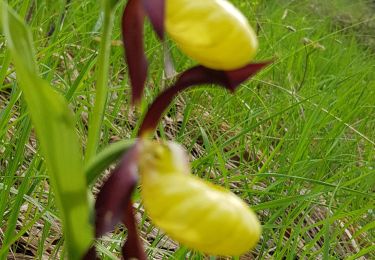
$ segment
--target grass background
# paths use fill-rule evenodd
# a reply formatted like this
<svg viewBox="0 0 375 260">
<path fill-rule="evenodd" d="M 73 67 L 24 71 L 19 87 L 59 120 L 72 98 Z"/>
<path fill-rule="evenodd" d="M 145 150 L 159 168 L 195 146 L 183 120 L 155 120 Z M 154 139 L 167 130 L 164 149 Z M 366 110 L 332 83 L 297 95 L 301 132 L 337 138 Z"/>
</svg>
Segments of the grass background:
<svg viewBox="0 0 375 260">
<path fill-rule="evenodd" d="M 232 2 L 242 10 L 258 33 L 260 44 L 257 60 L 276 57 L 274 64 L 245 84 L 232 96 L 222 89 L 207 86 L 194 89 L 179 96 L 161 123 L 157 133 L 159 137 L 181 142 L 191 154 L 194 174 L 229 188 L 248 202 L 259 213 L 263 226 L 263 235 L 259 245 L 242 259 L 373 259 L 375 255 L 374 233 L 375 139 L 375 5 L 373 1 L 320 0 L 282 1 L 237 1 Z M 0 35 L 0 197 L 0 257 L 13 259 L 60 258 L 64 256 L 64 245 L 53 196 L 49 189 L 48 179 L 22 97 L 16 83 L 14 70 L 2 35 Z M 8 2 L 26 20 L 33 31 L 39 66 L 42 76 L 64 95 L 71 93 L 71 107 L 76 116 L 77 130 L 84 146 L 87 136 L 87 119 L 93 104 L 94 71 L 100 37 L 99 1 L 75 1 L 13 0 Z M 137 121 L 158 92 L 168 84 L 162 71 L 163 49 L 147 24 L 146 49 L 151 65 L 146 97 L 139 111 L 129 106 L 129 85 L 120 42 L 119 17 L 123 2 L 116 18 L 111 53 L 110 94 L 101 140 L 101 147 L 118 140 L 134 137 L 138 126 Z M 140 207 L 138 213 L 142 234 L 150 259 L 204 259 L 209 257 L 181 247 L 152 226 Z M 120 225 L 117 231 L 103 239 L 98 245 L 104 259 L 117 259 L 126 232 Z M 168 43 L 177 73 L 195 64 L 176 49 L 173 43 Z"/>
</svg>

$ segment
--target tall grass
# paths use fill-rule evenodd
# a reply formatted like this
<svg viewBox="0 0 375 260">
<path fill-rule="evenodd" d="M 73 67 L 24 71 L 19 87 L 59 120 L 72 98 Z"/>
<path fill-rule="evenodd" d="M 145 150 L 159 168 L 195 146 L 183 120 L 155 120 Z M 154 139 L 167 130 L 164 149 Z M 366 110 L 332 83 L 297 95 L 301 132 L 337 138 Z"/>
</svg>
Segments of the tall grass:
<svg viewBox="0 0 375 260">
<path fill-rule="evenodd" d="M 261 46 L 257 59 L 276 57 L 275 63 L 232 95 L 218 88 L 201 87 L 180 95 L 159 127 L 158 137 L 176 140 L 184 144 L 191 154 L 194 173 L 229 188 L 242 197 L 260 214 L 263 227 L 263 236 L 257 249 L 242 258 L 289 259 L 299 258 L 316 259 L 342 258 L 355 259 L 362 257 L 372 259 L 375 255 L 374 241 L 375 131 L 375 58 L 371 41 L 375 35 L 369 28 L 375 24 L 369 1 L 238 1 L 233 1 L 247 16 L 258 32 Z M 47 174 L 44 159 L 41 155 L 29 117 L 29 112 L 15 77 L 14 67 L 2 35 L 0 34 L 0 168 L 0 252 L 16 258 L 22 255 L 31 255 L 36 258 L 49 257 L 53 259 L 63 257 L 66 252 L 56 205 L 57 198 L 50 190 L 49 183 L 53 182 Z M 88 134 L 88 119 L 93 110 L 94 99 L 95 66 L 100 45 L 102 20 L 99 19 L 99 4 L 95 1 L 23 1 L 13 0 L 8 2 L 32 29 L 39 75 L 58 92 L 66 96 L 74 116 L 77 133 L 84 149 Z M 119 16 L 117 12 L 109 60 L 110 68 L 107 105 L 101 128 L 99 150 L 116 141 L 133 137 L 137 129 L 137 123 L 148 104 L 167 83 L 159 64 L 163 56 L 162 47 L 147 27 L 146 48 L 151 64 L 146 97 L 139 110 L 133 111 L 129 101 L 129 85 L 124 65 L 122 48 L 119 44 Z M 139 205 L 140 226 L 149 258 L 204 259 L 203 255 L 180 246 L 168 239 L 149 222 Z M 116 259 L 126 232 L 120 227 L 112 235 L 104 238 L 98 246 L 104 259 Z M 177 72 L 194 63 L 169 44 Z"/>
</svg>

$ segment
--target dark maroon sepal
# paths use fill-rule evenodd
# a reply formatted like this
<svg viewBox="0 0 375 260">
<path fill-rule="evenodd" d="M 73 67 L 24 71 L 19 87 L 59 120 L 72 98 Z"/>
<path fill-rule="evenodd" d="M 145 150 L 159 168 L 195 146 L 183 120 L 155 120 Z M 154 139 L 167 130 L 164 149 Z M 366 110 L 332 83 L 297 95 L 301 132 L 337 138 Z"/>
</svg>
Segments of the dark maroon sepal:
<svg viewBox="0 0 375 260">
<path fill-rule="evenodd" d="M 95 237 L 97 238 L 114 229 L 118 223 L 123 222 L 127 228 L 128 232 L 128 236 L 123 248 L 124 259 L 128 259 L 135 258 L 141 260 L 146 260 L 144 250 L 138 234 L 131 198 L 133 192 L 136 186 L 138 179 L 138 163 L 140 142 L 136 142 L 126 153 L 122 159 L 119 165 L 112 173 L 108 179 L 101 188 L 96 200 L 95 207 Z M 97 259 L 97 257 L 94 246 L 86 254 L 85 259 Z"/>
<path fill-rule="evenodd" d="M 147 259 L 141 242 L 138 233 L 132 204 L 128 203 L 127 207 L 125 208 L 124 219 L 123 221 L 128 231 L 127 236 L 128 234 L 127 239 L 124 244 L 122 249 L 122 253 L 125 260 L 128 259 L 132 259 L 145 260 Z"/>
<path fill-rule="evenodd" d="M 96 253 L 95 246 L 92 246 L 82 258 L 82 260 L 98 260 L 100 259 Z"/>
<path fill-rule="evenodd" d="M 234 92 L 235 90 L 239 85 L 253 76 L 262 69 L 267 66 L 271 64 L 273 61 L 266 61 L 264 62 L 256 63 L 252 63 L 245 66 L 239 69 L 228 71 L 221 71 L 221 77 L 220 81 L 216 83 L 225 87 Z"/>
<path fill-rule="evenodd" d="M 170 104 L 175 96 L 180 92 L 190 87 L 203 84 L 217 84 L 222 86 L 233 92 L 240 84 L 254 75 L 263 68 L 273 62 L 271 61 L 267 61 L 265 62 L 249 64 L 239 69 L 228 71 L 215 70 L 202 66 L 197 66 L 183 72 L 178 78 L 174 85 L 163 91 L 154 101 L 149 108 L 144 118 L 139 131 L 139 137 L 146 133 L 155 129 L 164 111 Z"/>
<path fill-rule="evenodd" d="M 164 27 L 165 7 L 165 0 L 142 0 L 143 2 L 144 9 L 155 31 L 160 39 L 163 40 L 164 38 Z"/>
<path fill-rule="evenodd" d="M 121 161 L 119 165 L 110 176 L 101 189 L 96 200 L 95 207 L 95 234 L 97 238 L 108 232 L 113 230 L 118 223 L 123 221 L 126 213 L 124 210 L 131 201 L 131 195 L 137 183 L 138 177 L 137 171 L 138 149 L 137 143 L 131 148 L 130 148 Z"/>
<path fill-rule="evenodd" d="M 144 88 L 147 75 L 148 64 L 145 55 L 143 43 L 144 23 L 145 13 L 142 0 L 129 0 L 124 10 L 122 18 L 122 33 L 125 50 L 125 55 L 128 66 L 129 76 L 131 84 L 132 94 L 132 102 L 136 103 L 140 102 Z"/>
</svg>

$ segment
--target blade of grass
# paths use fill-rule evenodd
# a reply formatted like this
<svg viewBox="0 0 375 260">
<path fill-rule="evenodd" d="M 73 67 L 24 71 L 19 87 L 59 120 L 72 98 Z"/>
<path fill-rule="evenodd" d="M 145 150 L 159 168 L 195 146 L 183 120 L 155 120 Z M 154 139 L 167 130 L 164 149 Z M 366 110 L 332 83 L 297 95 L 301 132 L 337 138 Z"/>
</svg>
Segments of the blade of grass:
<svg viewBox="0 0 375 260">
<path fill-rule="evenodd" d="M 8 72 L 8 70 L 11 60 L 10 52 L 8 51 L 6 51 L 5 54 L 2 64 L 0 68 L 0 90 L 2 86 Z M 2 27 L 0 22 L 0 28 Z"/>
<path fill-rule="evenodd" d="M 96 56 L 94 55 L 93 54 L 87 62 L 85 66 L 82 70 L 77 78 L 73 83 L 66 94 L 66 98 L 69 102 L 71 100 L 78 89 L 83 82 L 85 78 L 88 74 L 91 69 L 94 65 L 96 61 Z"/>
<path fill-rule="evenodd" d="M 9 217 L 6 231 L 5 231 L 3 243 L 6 244 L 11 240 L 15 230 L 18 218 L 19 211 L 21 207 L 24 200 L 23 195 L 24 194 L 25 194 L 27 189 L 30 184 L 30 176 L 31 178 L 30 169 L 34 168 L 33 167 L 33 164 L 35 164 L 35 159 L 37 159 L 35 156 L 34 159 L 30 166 L 29 171 L 25 172 L 25 176 L 22 180 L 22 182 L 18 190 L 17 197 L 16 195 L 15 201 L 12 205 L 12 210 Z"/>
<path fill-rule="evenodd" d="M 21 92 L 19 88 L 15 87 L 14 87 L 12 91 L 10 99 L 7 105 L 0 113 L 0 140 L 2 140 L 8 129 L 9 124 L 11 116 L 11 113 L 14 106 L 19 99 L 21 95 Z"/>
<path fill-rule="evenodd" d="M 14 149 L 14 154 L 11 150 L 6 151 L 5 158 L 11 158 L 8 168 L 4 175 L 5 180 L 4 181 L 4 187 L 0 194 L 0 201 L 6 201 L 10 198 L 11 188 L 15 182 L 14 177 L 16 173 L 19 168 L 19 162 L 24 160 L 25 147 L 31 131 L 31 124 L 29 118 L 25 118 L 17 124 L 17 131 L 14 137 L 11 141 L 17 144 Z M 0 223 L 2 223 L 4 217 L 4 213 L 7 207 L 7 203 L 0 203 Z M 22 108 L 21 111 L 25 109 Z"/>
<path fill-rule="evenodd" d="M 333 205 L 335 196 L 340 187 L 341 181 L 340 179 L 340 183 L 337 186 L 333 192 L 332 196 L 330 200 L 327 212 L 327 220 L 325 224 L 324 223 L 324 228 L 321 230 L 324 230 L 324 236 L 323 234 L 324 239 L 323 252 L 323 258 L 325 259 L 329 259 L 330 255 L 330 245 L 331 237 L 330 230 L 331 224 L 330 226 L 329 219 L 332 211 L 331 209 Z"/>
</svg>

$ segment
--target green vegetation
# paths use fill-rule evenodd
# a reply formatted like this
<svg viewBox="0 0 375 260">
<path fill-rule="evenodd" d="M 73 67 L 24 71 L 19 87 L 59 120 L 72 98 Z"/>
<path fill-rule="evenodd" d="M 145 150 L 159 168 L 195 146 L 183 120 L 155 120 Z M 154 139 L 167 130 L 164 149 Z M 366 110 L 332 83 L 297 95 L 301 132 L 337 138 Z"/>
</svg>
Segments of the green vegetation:
<svg viewBox="0 0 375 260">
<path fill-rule="evenodd" d="M 258 246 L 244 258 L 303 259 L 358 258 L 371 259 L 375 257 L 374 230 L 375 140 L 375 7 L 373 2 L 341 0 L 263 1 L 233 1 L 247 16 L 258 33 L 260 45 L 257 61 L 275 57 L 275 63 L 238 89 L 234 96 L 221 88 L 197 87 L 179 96 L 159 127 L 157 133 L 160 138 L 177 141 L 183 144 L 191 154 L 194 174 L 230 189 L 248 202 L 260 217 L 263 225 L 263 236 Z M 95 86 L 99 71 L 106 71 L 104 58 L 99 58 L 100 46 L 104 46 L 101 32 L 105 22 L 99 16 L 100 1 L 75 1 L 13 0 L 8 3 L 24 19 L 32 31 L 34 42 L 18 41 L 30 50 L 21 53 L 5 39 L 6 31 L 0 38 L 0 258 L 20 258 L 23 254 L 38 258 L 48 257 L 52 259 L 63 258 L 71 245 L 65 244 L 60 223 L 68 223 L 71 216 L 57 210 L 57 204 L 76 205 L 75 198 L 64 197 L 64 190 L 76 186 L 81 195 L 86 172 L 90 183 L 100 174 L 89 169 L 102 169 L 105 163 L 114 159 L 130 142 L 124 141 L 108 149 L 108 144 L 136 136 L 138 123 L 150 101 L 171 81 L 162 74 L 163 47 L 147 27 L 146 48 L 151 65 L 145 97 L 138 111 L 131 107 L 129 84 L 125 68 L 119 30 L 121 7 L 116 10 L 109 61 L 108 99 L 101 129 L 99 151 L 105 150 L 98 159 L 81 166 L 79 153 L 91 142 L 90 159 L 95 153 L 97 143 L 95 135 L 88 141 L 88 126 L 94 110 Z M 203 255 L 179 246 L 153 227 L 139 203 L 139 225 L 149 258 L 204 259 Z M 118 230 L 102 239 L 97 248 L 105 259 L 117 259 L 126 231 L 119 226 Z M 194 63 L 169 44 L 176 71 L 180 72 Z M 70 233 L 73 237 L 82 234 L 82 248 L 91 234 L 87 227 L 81 225 Z M 61 116 L 66 124 L 76 124 L 76 132 L 68 132 L 61 123 Z M 38 143 L 28 114 L 33 120 L 35 129 L 42 137 Z M 55 151 L 58 141 L 67 145 Z M 36 48 L 35 62 L 32 53 L 30 44 Z M 19 28 L 16 22 L 11 22 L 8 27 Z M 51 164 L 57 156 L 59 167 Z M 50 152 L 41 153 L 39 145 Z M 56 167 L 65 171 L 60 173 L 53 171 Z M 52 101 L 45 96 L 56 95 Z M 79 205 L 90 203 L 84 199 Z M 4 26 L 2 13 L 0 27 Z M 56 92 L 66 97 L 64 101 Z M 42 109 L 47 103 L 49 110 Z M 134 201 L 140 202 L 137 194 Z"/>
</svg>

